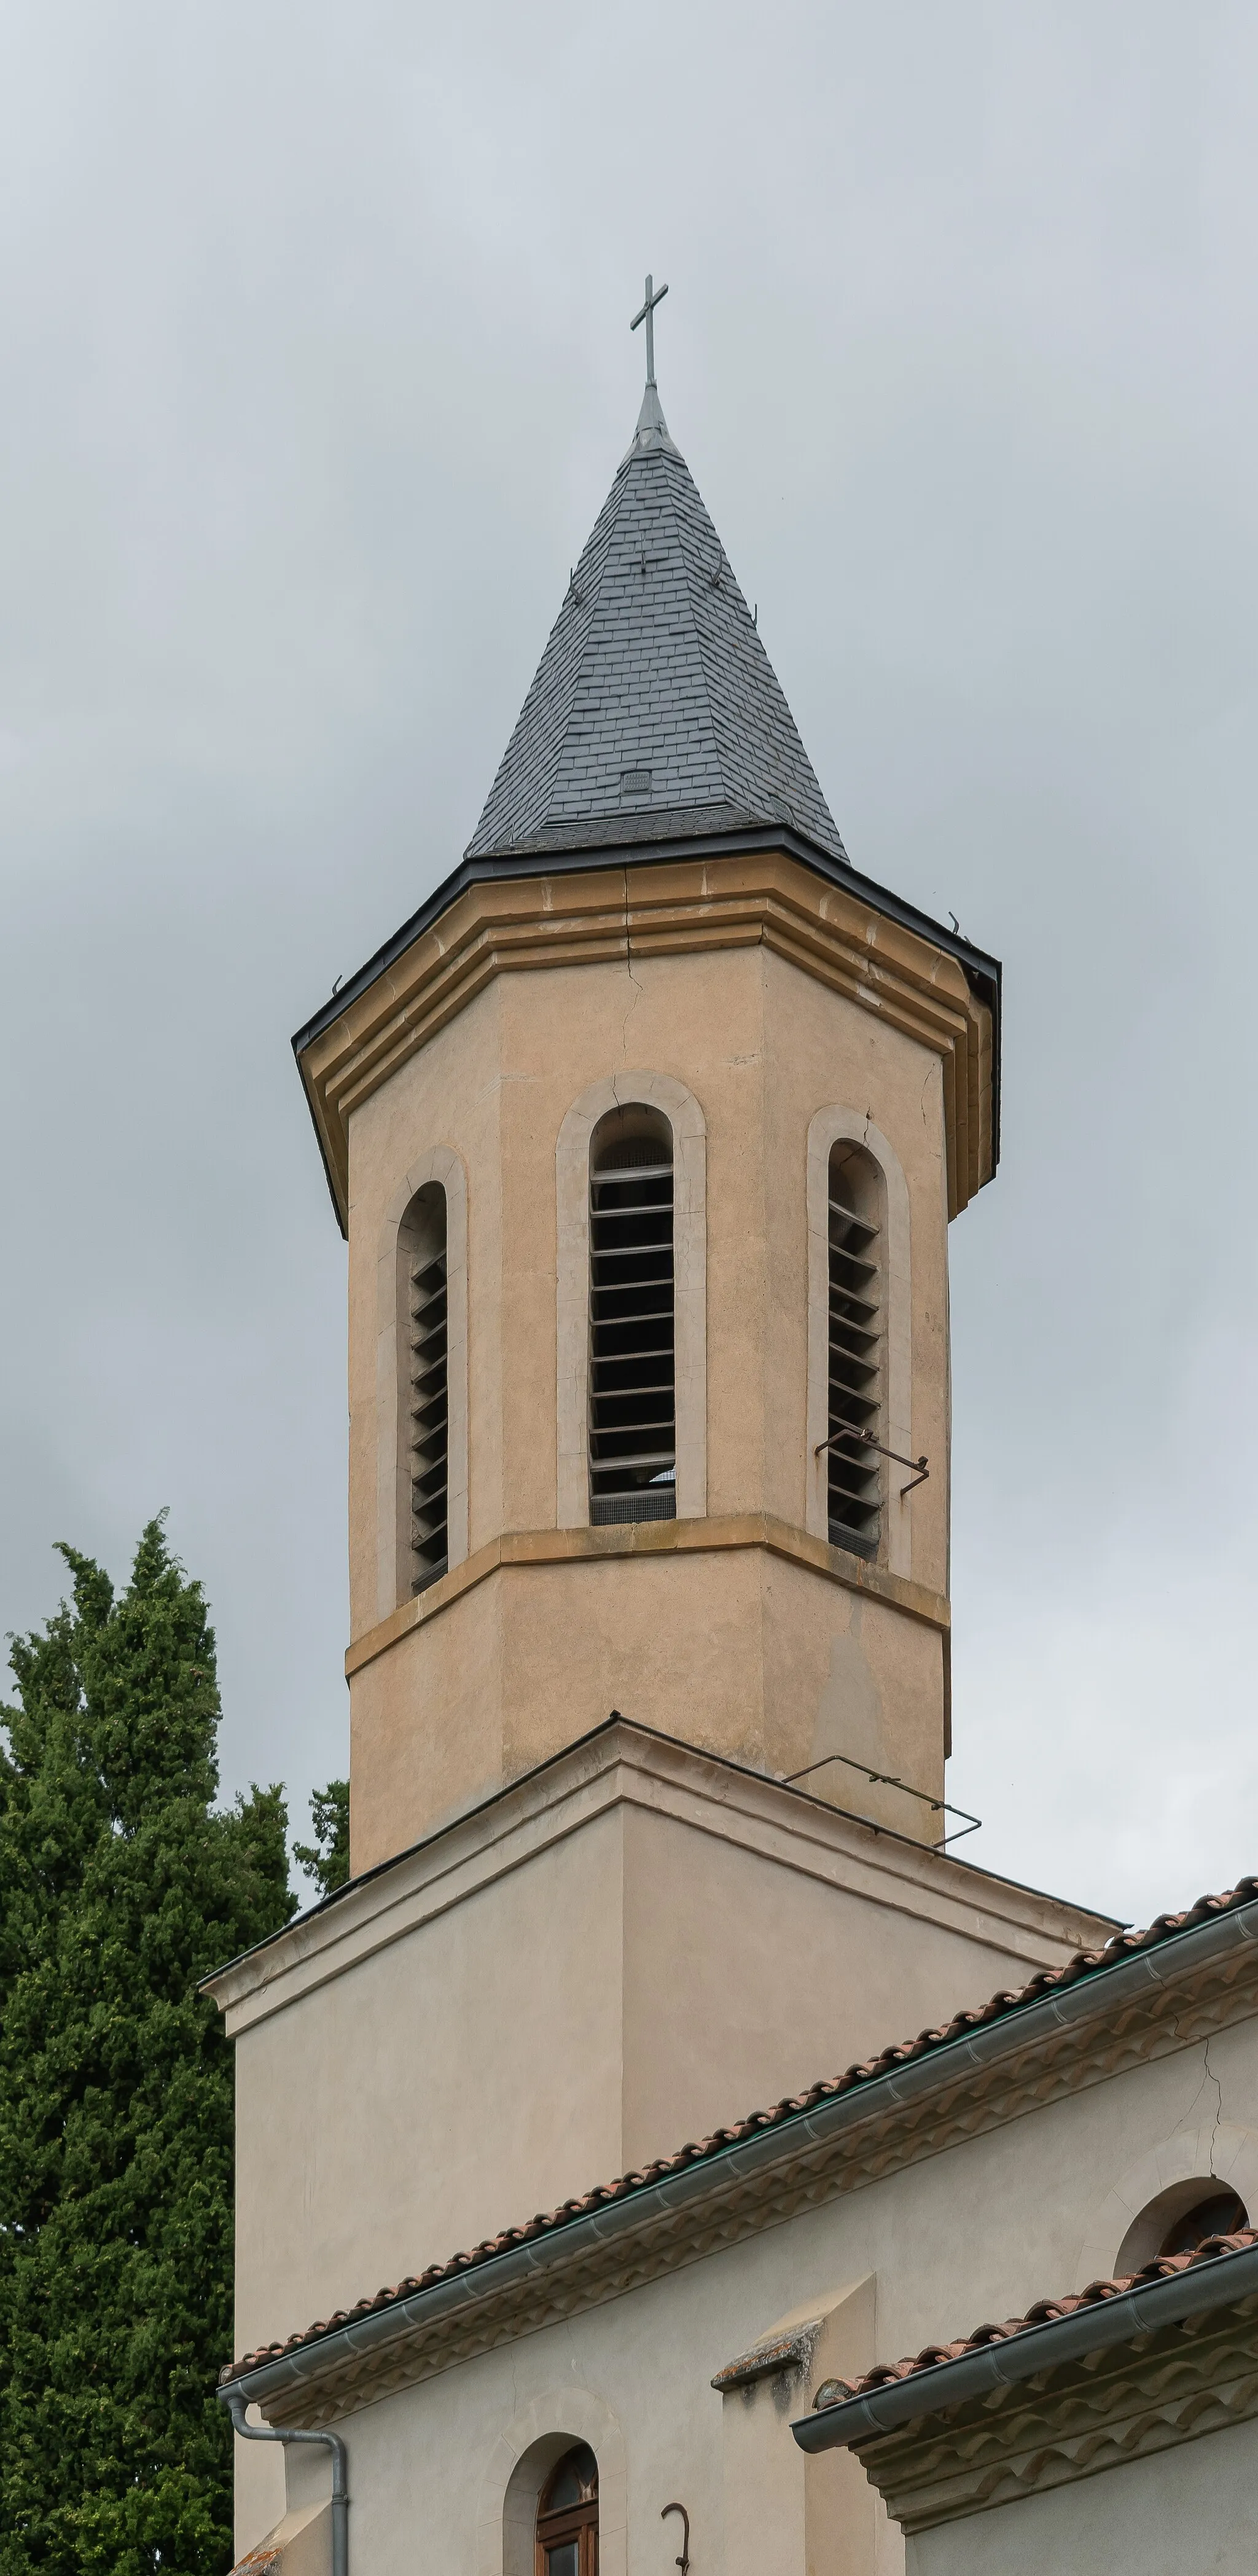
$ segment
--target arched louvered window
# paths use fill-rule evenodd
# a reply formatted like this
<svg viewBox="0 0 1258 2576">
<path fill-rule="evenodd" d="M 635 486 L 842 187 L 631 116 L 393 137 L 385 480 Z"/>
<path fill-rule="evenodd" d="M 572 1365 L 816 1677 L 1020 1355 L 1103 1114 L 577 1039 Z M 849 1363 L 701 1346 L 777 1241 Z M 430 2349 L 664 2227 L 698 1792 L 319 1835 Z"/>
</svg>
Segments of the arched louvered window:
<svg viewBox="0 0 1258 2576">
<path fill-rule="evenodd" d="M 885 1351 L 885 1246 L 883 1177 L 871 1156 L 844 1138 L 830 1150 L 828 1185 L 829 1322 L 827 1493 L 830 1542 L 871 1557 L 878 1551 L 882 1506 L 882 1459 L 873 1443 L 883 1443 Z"/>
<path fill-rule="evenodd" d="M 568 2451 L 557 2464 L 540 2496 L 536 2523 L 535 2576 L 598 2576 L 598 2470 L 594 2453 L 587 2445 L 579 2445 Z"/>
<path fill-rule="evenodd" d="M 593 1526 L 675 1518 L 676 1476 L 673 1142 L 670 1122 L 657 1111 L 633 1105 L 607 1113 L 593 1130 L 590 1153 L 590 1344 L 589 1405 L 590 1517 Z"/>
<path fill-rule="evenodd" d="M 411 1591 L 417 1594 L 442 1575 L 448 1566 L 449 1418 L 447 1259 L 447 1205 L 445 1189 L 432 1181 L 419 1191 L 406 1212 L 399 1239 L 404 1306 L 402 1317 L 402 1397 L 410 1495 Z"/>
</svg>

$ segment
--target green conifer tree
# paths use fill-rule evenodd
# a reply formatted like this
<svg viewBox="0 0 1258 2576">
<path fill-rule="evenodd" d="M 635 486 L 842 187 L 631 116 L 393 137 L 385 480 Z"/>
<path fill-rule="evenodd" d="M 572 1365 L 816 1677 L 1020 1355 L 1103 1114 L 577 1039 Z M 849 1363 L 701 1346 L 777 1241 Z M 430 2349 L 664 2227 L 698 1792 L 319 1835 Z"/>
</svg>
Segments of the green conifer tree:
<svg viewBox="0 0 1258 2576">
<path fill-rule="evenodd" d="M 20 1704 L 3 1715 L 8 1751 L 0 1744 L 0 2571 L 7 2576 L 210 2576 L 231 2564 L 231 2438 L 213 2383 L 231 2344 L 233 2077 L 217 2014 L 197 1992 L 197 1980 L 289 1918 L 284 1805 L 275 1787 L 216 1812 L 218 1698 L 213 1637 L 199 1585 L 186 1579 L 156 1521 L 143 1532 L 128 1588 L 117 1598 L 103 1570 L 67 1547 L 74 1603 L 11 1648 Z"/>
<path fill-rule="evenodd" d="M 349 1807 L 349 1783 L 344 1780 L 333 1780 L 321 1791 L 313 1792 L 310 1802 L 315 1836 L 315 1845 L 293 1844 L 294 1856 L 306 1874 L 314 1878 L 323 1899 L 348 1882 L 350 1874 Z"/>
</svg>

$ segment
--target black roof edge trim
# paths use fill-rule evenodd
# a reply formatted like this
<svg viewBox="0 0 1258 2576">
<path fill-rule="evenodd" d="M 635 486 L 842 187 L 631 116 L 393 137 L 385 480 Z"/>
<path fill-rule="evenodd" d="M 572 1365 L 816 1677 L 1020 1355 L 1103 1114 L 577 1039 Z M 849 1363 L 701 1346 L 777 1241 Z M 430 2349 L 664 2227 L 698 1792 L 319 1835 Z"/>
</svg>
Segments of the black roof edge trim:
<svg viewBox="0 0 1258 2576">
<path fill-rule="evenodd" d="M 1226 2250 L 1175 2275 L 1133 2287 L 1108 2299 L 1032 2326 L 954 2358 L 930 2365 L 904 2379 L 820 2410 L 791 2424 L 796 2443 L 808 2453 L 870 2441 L 923 2417 L 1019 2383 L 1066 2362 L 1258 2293 L 1258 2246 Z"/>
<path fill-rule="evenodd" d="M 790 1796 L 866 1829 L 875 1839 L 904 1844 L 920 1852 L 931 1849 L 904 1832 L 844 1808 L 789 1779 L 675 1737 L 641 1719 L 614 1711 L 523 1773 L 461 1809 L 415 1841 L 349 1879 L 297 1913 L 275 1931 L 226 1960 L 198 1983 L 197 1992 L 204 1993 L 218 1978 L 344 1902 L 350 1896 L 440 1841 L 444 1836 L 479 1817 L 619 1725 L 658 1743 L 678 1748 L 762 1784 L 789 1792 Z M 1044 1896 L 1069 1909 L 1073 1901 L 1053 1897 L 1050 1892 L 937 1846 L 933 1855 L 958 1869 L 1033 1896 Z M 1080 1915 L 1111 1924 L 1115 1933 L 1129 1928 L 1124 1919 L 1101 1914 L 1082 1902 L 1073 1909 Z"/>
<path fill-rule="evenodd" d="M 298 1063 L 307 1047 L 465 891 L 473 884 L 668 863 L 701 855 L 733 855 L 777 848 L 954 957 L 993 1013 L 993 1172 L 1000 1157 L 1000 1023 L 1002 968 L 999 960 L 847 864 L 843 864 L 797 831 L 783 824 L 767 823 L 742 830 L 623 845 L 602 845 L 552 852 L 531 850 L 463 860 L 407 920 L 293 1035 L 292 1046 Z"/>
</svg>

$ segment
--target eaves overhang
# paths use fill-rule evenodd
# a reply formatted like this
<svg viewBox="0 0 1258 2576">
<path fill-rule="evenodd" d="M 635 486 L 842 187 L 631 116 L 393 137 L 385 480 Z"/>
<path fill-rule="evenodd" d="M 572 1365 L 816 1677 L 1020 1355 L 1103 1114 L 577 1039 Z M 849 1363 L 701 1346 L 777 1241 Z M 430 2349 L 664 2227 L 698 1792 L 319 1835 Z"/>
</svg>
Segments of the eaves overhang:
<svg viewBox="0 0 1258 2576">
<path fill-rule="evenodd" d="M 463 861 L 373 956 L 333 992 L 293 1036 L 292 1045 L 309 1104 L 338 1223 L 346 1230 L 346 1185 L 311 1071 L 311 1051 L 458 903 L 476 889 L 607 873 L 773 855 L 788 857 L 871 912 L 933 948 L 958 968 L 990 1028 L 990 1059 L 983 1068 L 987 1094 L 982 1147 L 968 1153 L 968 1170 L 957 1201 L 959 1205 L 994 1172 L 1000 1153 L 1001 961 L 781 822 L 766 822 L 697 836 L 691 829 L 645 838 L 646 818 L 638 817 L 635 841 L 590 837 L 571 846 L 535 845 Z"/>
<path fill-rule="evenodd" d="M 791 2424 L 796 2443 L 808 2454 L 861 2444 L 949 2408 L 984 2399 L 1074 2361 L 1082 2360 L 1167 2326 L 1258 2294 L 1258 2249 L 1257 2245 L 1195 2263 L 1171 2277 L 1135 2284 L 1131 2289 L 985 2344 L 954 2359 L 943 2360 L 870 2392 L 821 2409 Z"/>
<path fill-rule="evenodd" d="M 634 2287 L 1036 2107 L 1253 2011 L 1258 1952 L 1258 1899 L 1252 1899 L 1008 2012 L 1006 2016 L 842 2092 L 791 2111 L 762 2130 L 710 2147 L 659 2179 L 623 2182 L 501 2250 L 461 2258 L 434 2280 L 385 2294 L 265 2355 L 223 2372 L 276 2421 L 324 2421 Z M 1166 2026 L 1165 2001 L 1177 1989 L 1172 2028 Z"/>
</svg>

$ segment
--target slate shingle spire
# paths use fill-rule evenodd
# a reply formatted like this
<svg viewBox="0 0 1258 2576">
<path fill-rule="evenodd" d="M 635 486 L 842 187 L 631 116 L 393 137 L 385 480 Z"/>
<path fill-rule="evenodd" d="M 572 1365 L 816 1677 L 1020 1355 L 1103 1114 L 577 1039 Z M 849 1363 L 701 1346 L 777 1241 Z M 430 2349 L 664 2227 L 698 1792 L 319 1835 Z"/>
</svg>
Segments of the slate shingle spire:
<svg viewBox="0 0 1258 2576">
<path fill-rule="evenodd" d="M 634 437 L 582 554 L 467 853 L 468 858 L 704 836 L 766 823 L 781 822 L 839 860 L 846 858 L 840 838 L 755 625 L 684 459 L 670 437 L 654 383 L 648 381 Z"/>
</svg>

